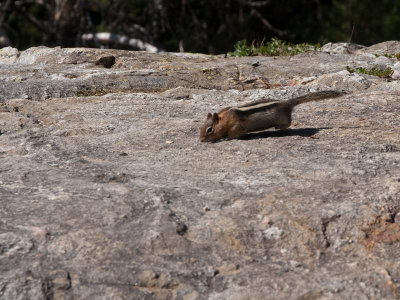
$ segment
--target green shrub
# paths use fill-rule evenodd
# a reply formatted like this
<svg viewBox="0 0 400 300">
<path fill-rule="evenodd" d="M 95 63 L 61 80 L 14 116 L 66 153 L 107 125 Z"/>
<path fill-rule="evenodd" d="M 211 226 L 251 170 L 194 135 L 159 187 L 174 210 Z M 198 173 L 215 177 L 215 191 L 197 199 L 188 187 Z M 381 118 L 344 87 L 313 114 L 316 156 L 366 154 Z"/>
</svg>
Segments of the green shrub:
<svg viewBox="0 0 400 300">
<path fill-rule="evenodd" d="M 234 46 L 234 51 L 228 53 L 228 56 L 255 56 L 259 55 L 268 56 L 290 56 L 306 52 L 319 50 L 320 46 L 318 45 L 312 45 L 307 43 L 295 44 L 288 43 L 284 41 L 274 38 L 272 38 L 271 41 L 267 42 L 262 41 L 259 43 L 254 42 L 250 45 L 248 45 L 246 40 L 242 40 L 237 42 Z"/>
<path fill-rule="evenodd" d="M 347 69 L 350 73 L 354 73 L 355 72 L 361 74 L 371 75 L 376 76 L 382 78 L 390 78 L 394 71 L 390 68 L 383 68 L 378 66 L 374 66 L 370 68 L 366 68 L 360 67 L 354 69 L 349 67 L 347 67 Z"/>
</svg>

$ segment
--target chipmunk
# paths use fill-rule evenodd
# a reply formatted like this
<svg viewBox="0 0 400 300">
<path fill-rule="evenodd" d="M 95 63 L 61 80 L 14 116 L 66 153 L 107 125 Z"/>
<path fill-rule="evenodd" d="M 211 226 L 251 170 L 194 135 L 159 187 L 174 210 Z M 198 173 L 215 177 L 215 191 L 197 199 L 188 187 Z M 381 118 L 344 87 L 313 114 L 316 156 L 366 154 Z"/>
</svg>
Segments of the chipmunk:
<svg viewBox="0 0 400 300">
<path fill-rule="evenodd" d="M 302 103 L 330 98 L 339 97 L 345 93 L 336 91 L 321 91 L 312 93 L 285 101 L 280 101 L 269 99 L 261 100 L 236 107 L 228 107 L 223 109 L 217 113 L 208 113 L 205 124 L 200 129 L 200 142 L 214 142 L 224 138 L 234 139 L 239 138 L 250 132 L 260 131 L 274 127 L 277 129 L 287 129 L 291 124 L 291 114 L 294 107 Z"/>
</svg>

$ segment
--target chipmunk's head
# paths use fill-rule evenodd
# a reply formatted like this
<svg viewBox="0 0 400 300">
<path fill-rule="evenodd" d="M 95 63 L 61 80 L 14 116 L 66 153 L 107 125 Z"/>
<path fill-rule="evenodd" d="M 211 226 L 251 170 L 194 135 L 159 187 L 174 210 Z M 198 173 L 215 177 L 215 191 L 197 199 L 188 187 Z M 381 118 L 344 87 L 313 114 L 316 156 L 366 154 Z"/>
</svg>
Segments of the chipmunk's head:
<svg viewBox="0 0 400 300">
<path fill-rule="evenodd" d="M 214 142 L 222 138 L 224 138 L 223 137 L 220 130 L 218 125 L 220 122 L 220 118 L 217 113 L 208 113 L 206 121 L 202 127 L 200 129 L 200 141 L 203 142 Z"/>
</svg>

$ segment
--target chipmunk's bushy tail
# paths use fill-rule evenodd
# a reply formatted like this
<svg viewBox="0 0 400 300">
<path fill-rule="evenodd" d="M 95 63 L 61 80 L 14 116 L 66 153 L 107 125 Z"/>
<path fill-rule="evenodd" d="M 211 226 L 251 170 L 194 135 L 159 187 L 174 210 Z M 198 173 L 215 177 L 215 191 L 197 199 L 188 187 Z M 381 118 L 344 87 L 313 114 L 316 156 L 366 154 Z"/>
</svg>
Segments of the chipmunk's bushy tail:
<svg viewBox="0 0 400 300">
<path fill-rule="evenodd" d="M 328 91 L 321 91 L 315 92 L 302 96 L 298 97 L 288 100 L 289 103 L 293 106 L 312 101 L 316 101 L 325 99 L 330 98 L 335 98 L 343 95 L 346 93 L 339 91 L 332 91 L 326 90 Z"/>
</svg>

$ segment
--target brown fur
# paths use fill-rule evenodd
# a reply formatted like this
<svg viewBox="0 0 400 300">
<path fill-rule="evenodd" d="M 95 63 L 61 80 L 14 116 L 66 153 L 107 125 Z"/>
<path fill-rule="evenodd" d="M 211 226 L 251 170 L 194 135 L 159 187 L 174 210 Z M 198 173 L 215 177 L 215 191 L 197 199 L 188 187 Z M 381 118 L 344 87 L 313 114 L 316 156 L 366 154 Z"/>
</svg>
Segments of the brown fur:
<svg viewBox="0 0 400 300">
<path fill-rule="evenodd" d="M 223 109 L 217 113 L 209 113 L 205 123 L 200 129 L 200 138 L 201 142 L 214 142 L 226 138 L 232 139 L 239 138 L 250 132 L 263 130 L 274 127 L 277 129 L 287 129 L 291 124 L 291 114 L 294 106 L 307 102 L 337 97 L 343 95 L 343 92 L 331 91 L 321 91 L 284 101 L 277 101 L 268 99 L 247 104 L 234 108 L 228 107 Z"/>
</svg>

